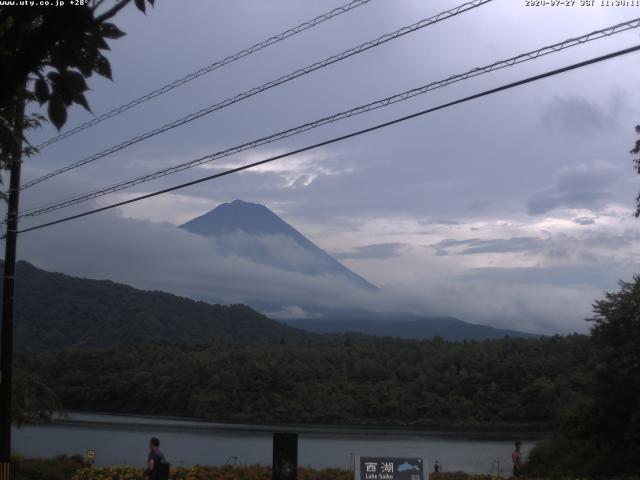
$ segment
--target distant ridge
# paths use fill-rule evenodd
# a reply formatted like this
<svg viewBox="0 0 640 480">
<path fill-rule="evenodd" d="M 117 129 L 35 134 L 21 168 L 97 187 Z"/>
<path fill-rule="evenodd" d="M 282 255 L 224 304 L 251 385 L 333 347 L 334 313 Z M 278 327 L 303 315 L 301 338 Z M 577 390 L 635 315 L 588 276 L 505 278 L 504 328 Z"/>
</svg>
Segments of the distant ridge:
<svg viewBox="0 0 640 480">
<path fill-rule="evenodd" d="M 44 350 L 71 347 L 109 347 L 119 345 L 136 345 L 158 342 L 201 344 L 217 340 L 226 340 L 247 343 L 302 343 L 317 339 L 318 335 L 305 332 L 270 319 L 245 305 L 214 305 L 158 291 L 145 291 L 107 280 L 91 280 L 41 270 L 24 261 L 18 261 L 16 268 L 15 325 L 15 343 L 18 350 Z M 0 268 L 5 265 L 0 259 Z"/>
<path fill-rule="evenodd" d="M 311 275 L 335 275 L 344 277 L 357 287 L 370 291 L 378 291 L 377 287 L 344 266 L 330 255 L 321 249 L 264 205 L 236 200 L 230 203 L 223 203 L 216 208 L 178 227 L 195 234 L 217 239 L 222 253 L 232 254 L 280 269 Z M 290 248 L 295 246 L 306 252 L 304 261 L 296 262 L 287 261 Z M 283 243 L 265 241 L 265 237 L 273 237 L 282 239 Z M 244 235 L 241 242 L 237 239 L 239 235 Z"/>
<path fill-rule="evenodd" d="M 399 317 L 376 315 L 369 315 L 368 317 L 345 319 L 310 319 L 282 320 L 288 325 L 308 331 L 320 334 L 333 333 L 346 333 L 353 332 L 367 335 L 384 336 L 418 340 L 439 337 L 449 341 L 482 340 L 492 340 L 506 337 L 519 338 L 535 338 L 537 335 L 506 329 L 501 329 L 489 326 L 469 323 L 453 317 L 433 318 L 415 317 L 411 318 L 405 314 Z"/>
<path fill-rule="evenodd" d="M 106 347 L 163 342 L 185 344 L 206 344 L 218 339 L 249 344 L 280 343 L 294 344 L 328 342 L 342 338 L 344 333 L 355 333 L 357 338 L 367 335 L 386 336 L 414 339 L 430 339 L 436 336 L 452 341 L 496 339 L 506 336 L 517 337 L 534 337 L 529 334 L 467 323 L 453 318 L 425 319 L 399 314 L 392 318 L 360 311 L 361 317 L 353 317 L 357 312 L 343 312 L 345 316 L 321 319 L 307 319 L 280 321 L 273 320 L 245 305 L 214 305 L 158 291 L 145 291 L 107 280 L 93 280 L 44 271 L 24 261 L 19 261 L 17 265 L 15 305 L 15 343 L 18 350 L 48 350 L 72 347 Z M 337 336 L 324 336 L 328 333 L 337 333 Z M 0 268 L 5 265 L 0 259 Z"/>
</svg>

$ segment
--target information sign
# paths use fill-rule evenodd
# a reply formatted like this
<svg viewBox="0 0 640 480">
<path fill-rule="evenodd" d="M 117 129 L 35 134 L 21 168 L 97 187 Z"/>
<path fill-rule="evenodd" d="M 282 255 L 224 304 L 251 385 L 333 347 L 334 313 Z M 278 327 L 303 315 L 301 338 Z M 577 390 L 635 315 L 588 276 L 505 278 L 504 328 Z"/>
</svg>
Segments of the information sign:
<svg viewBox="0 0 640 480">
<path fill-rule="evenodd" d="M 87 462 L 90 466 L 91 465 L 94 463 L 96 457 L 96 453 L 95 450 L 90 448 L 91 449 L 88 449 L 86 454 L 87 458 Z"/>
<path fill-rule="evenodd" d="M 356 472 L 356 476 L 355 480 L 427 480 L 424 475 L 424 463 L 422 458 L 396 457 L 367 457 L 361 456 L 359 459 L 359 468 Z"/>
</svg>

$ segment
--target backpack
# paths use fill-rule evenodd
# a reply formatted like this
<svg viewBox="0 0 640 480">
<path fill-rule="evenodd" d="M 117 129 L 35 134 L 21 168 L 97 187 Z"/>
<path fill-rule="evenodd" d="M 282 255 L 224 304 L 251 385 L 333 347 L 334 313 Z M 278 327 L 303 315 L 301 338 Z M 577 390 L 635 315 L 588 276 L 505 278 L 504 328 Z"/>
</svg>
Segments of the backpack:
<svg viewBox="0 0 640 480">
<path fill-rule="evenodd" d="M 157 469 L 155 477 L 156 480 L 169 480 L 170 463 L 161 461 L 159 463 L 158 461 Z"/>
</svg>

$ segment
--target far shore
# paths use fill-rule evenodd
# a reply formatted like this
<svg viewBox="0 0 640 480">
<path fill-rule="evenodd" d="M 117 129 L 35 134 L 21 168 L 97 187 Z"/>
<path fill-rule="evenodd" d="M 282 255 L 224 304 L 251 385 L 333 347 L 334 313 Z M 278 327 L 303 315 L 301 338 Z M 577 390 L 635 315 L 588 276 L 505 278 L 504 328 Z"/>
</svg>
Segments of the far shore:
<svg viewBox="0 0 640 480">
<path fill-rule="evenodd" d="M 329 425 L 307 424 L 277 424 L 217 422 L 201 419 L 168 416 L 107 412 L 72 411 L 67 413 L 68 417 L 60 416 L 54 418 L 53 423 L 61 425 L 90 426 L 155 429 L 160 426 L 166 430 L 224 431 L 269 432 L 286 432 L 321 435 L 340 435 L 357 436 L 361 435 L 430 436 L 464 438 L 483 438 L 520 439 L 524 434 L 527 438 L 538 439 L 549 435 L 550 431 L 540 426 L 525 425 L 521 426 L 510 425 L 488 427 L 444 427 L 440 426 L 431 428 L 423 426 L 383 425 Z"/>
</svg>

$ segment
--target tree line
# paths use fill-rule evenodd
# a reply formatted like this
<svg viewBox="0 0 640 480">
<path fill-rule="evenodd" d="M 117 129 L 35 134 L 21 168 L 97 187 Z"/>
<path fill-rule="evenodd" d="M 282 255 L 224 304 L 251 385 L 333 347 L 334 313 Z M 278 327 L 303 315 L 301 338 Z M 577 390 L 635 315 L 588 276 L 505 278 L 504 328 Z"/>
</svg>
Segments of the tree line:
<svg viewBox="0 0 640 480">
<path fill-rule="evenodd" d="M 593 360 L 586 336 L 559 337 L 454 343 L 437 338 L 429 341 L 414 341 L 389 338 L 355 337 L 331 344 L 273 345 L 246 345 L 228 342 L 216 342 L 206 345 L 159 344 L 98 349 L 67 349 L 59 351 L 22 354 L 19 364 L 30 372 L 38 372 L 68 409 L 184 416 L 223 422 L 294 423 L 370 425 L 402 425 L 420 427 L 460 428 L 549 428 L 556 414 L 563 406 L 583 398 L 590 385 Z"/>
</svg>

